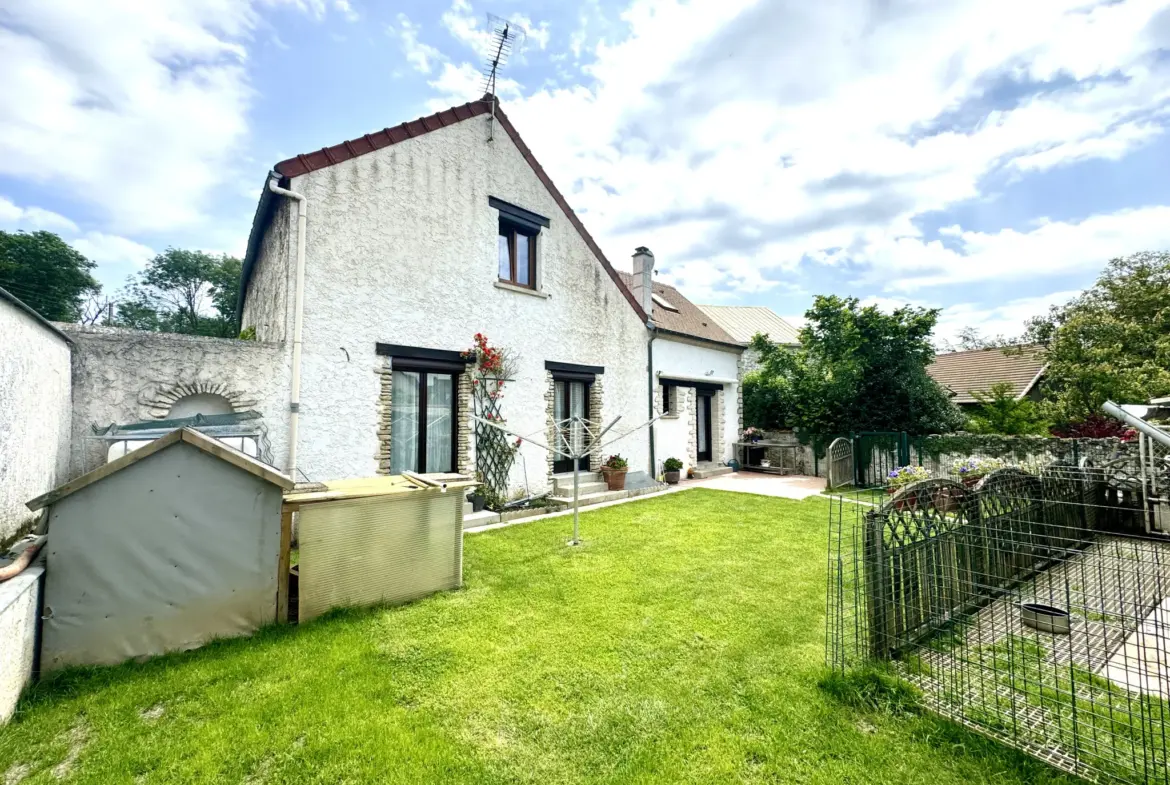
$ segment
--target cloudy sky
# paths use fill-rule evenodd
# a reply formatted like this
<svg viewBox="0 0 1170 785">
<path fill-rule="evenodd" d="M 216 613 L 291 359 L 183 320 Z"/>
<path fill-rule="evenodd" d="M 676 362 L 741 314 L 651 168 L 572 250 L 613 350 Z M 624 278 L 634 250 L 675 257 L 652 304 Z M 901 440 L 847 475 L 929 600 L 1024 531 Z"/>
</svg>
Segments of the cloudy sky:
<svg viewBox="0 0 1170 785">
<path fill-rule="evenodd" d="M 638 244 L 653 248 L 663 277 L 697 301 L 767 305 L 784 315 L 803 313 L 814 293 L 850 294 L 883 304 L 944 305 L 943 334 L 971 325 L 992 333 L 1018 333 L 1022 320 L 1088 284 L 1111 255 L 1170 248 L 1170 0 L 690 0 L 402 0 L 3 0 L 0 17 L 0 228 L 52 229 L 100 264 L 99 276 L 110 292 L 155 252 L 171 245 L 241 254 L 264 175 L 275 161 L 478 97 L 487 13 L 517 20 L 529 33 L 498 91 L 512 120 L 609 256 L 621 267 Z"/>
</svg>

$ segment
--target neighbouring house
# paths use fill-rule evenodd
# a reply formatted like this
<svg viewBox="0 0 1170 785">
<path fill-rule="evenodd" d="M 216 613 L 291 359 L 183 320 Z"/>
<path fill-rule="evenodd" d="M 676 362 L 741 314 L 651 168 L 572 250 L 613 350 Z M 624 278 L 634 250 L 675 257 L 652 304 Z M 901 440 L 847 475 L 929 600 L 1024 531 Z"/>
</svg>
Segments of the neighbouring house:
<svg viewBox="0 0 1170 785">
<path fill-rule="evenodd" d="M 697 306 L 712 319 L 738 343 L 748 344 L 756 334 L 762 334 L 770 341 L 784 346 L 795 347 L 799 345 L 799 330 L 767 307 L 754 306 L 701 305 Z M 745 350 L 742 363 L 744 374 L 759 368 L 759 353 L 749 347 Z"/>
<path fill-rule="evenodd" d="M 1023 346 L 1006 349 L 998 348 L 953 352 L 936 355 L 935 360 L 927 369 L 930 376 L 951 392 L 953 402 L 963 409 L 979 405 L 973 392 L 986 392 L 999 383 L 1009 383 L 1016 400 L 1027 398 L 1039 401 L 1045 366 L 1039 346 Z"/>
<path fill-rule="evenodd" d="M 633 274 L 620 273 L 623 279 L 653 323 L 649 347 L 654 386 L 654 411 L 664 413 L 653 427 L 654 473 L 660 473 L 665 458 L 680 458 L 685 472 L 693 468 L 695 476 L 703 477 L 730 471 L 723 464 L 735 455 L 735 442 L 739 440 L 742 428 L 741 358 L 745 349 L 712 318 L 674 287 L 652 280 L 655 258 L 647 248 L 638 248 L 633 259 Z"/>
<path fill-rule="evenodd" d="M 511 430 L 541 442 L 583 442 L 580 430 L 555 426 L 573 414 L 605 424 L 621 416 L 610 437 L 633 431 L 606 451 L 624 454 L 633 473 L 651 471 L 649 428 L 636 428 L 650 419 L 647 311 L 586 230 L 497 103 L 486 98 L 278 163 L 262 191 L 243 267 L 240 308 L 242 329 L 254 329 L 257 340 L 284 346 L 291 396 L 289 454 L 281 463 L 300 479 L 322 480 L 412 471 L 473 473 L 478 467 L 467 352 L 476 333 L 516 354 L 517 362 L 500 401 L 500 413 Z M 548 491 L 573 464 L 523 439 L 511 472 L 511 491 L 536 494 Z M 596 470 L 603 457 L 597 450 L 580 462 L 583 469 Z"/>
</svg>

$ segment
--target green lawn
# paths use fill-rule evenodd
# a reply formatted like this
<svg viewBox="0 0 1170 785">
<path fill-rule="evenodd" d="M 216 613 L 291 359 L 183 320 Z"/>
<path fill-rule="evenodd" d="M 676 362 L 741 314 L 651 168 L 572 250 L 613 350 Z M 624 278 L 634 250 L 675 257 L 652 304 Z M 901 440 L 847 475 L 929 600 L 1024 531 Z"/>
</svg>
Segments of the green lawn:
<svg viewBox="0 0 1170 785">
<path fill-rule="evenodd" d="M 38 686 L 0 737 L 0 782 L 118 782 L 293 783 L 678 783 L 720 782 L 862 783 L 1014 783 L 1051 781 L 1047 768 L 928 717 L 853 708 L 822 690 L 827 501 L 817 497 L 801 502 L 703 490 L 690 490 L 582 515 L 583 547 L 567 548 L 568 517 L 466 537 L 464 589 L 406 606 L 338 614 L 298 628 L 279 629 L 138 665 L 70 673 Z"/>
</svg>

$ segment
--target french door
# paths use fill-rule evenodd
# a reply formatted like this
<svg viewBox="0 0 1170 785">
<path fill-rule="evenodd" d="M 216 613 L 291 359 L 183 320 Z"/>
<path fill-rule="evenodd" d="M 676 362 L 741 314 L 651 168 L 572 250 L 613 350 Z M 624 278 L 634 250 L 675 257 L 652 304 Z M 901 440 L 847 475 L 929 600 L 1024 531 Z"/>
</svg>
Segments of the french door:
<svg viewBox="0 0 1170 785">
<path fill-rule="evenodd" d="M 712 403 L 712 395 L 699 390 L 696 399 L 696 409 L 697 461 L 712 461 L 712 415 L 711 411 Z"/>
<path fill-rule="evenodd" d="M 585 426 L 580 422 L 565 422 L 574 418 L 588 419 L 590 415 L 589 410 L 589 382 L 576 380 L 558 380 L 554 378 L 554 419 L 556 423 L 556 444 L 559 453 L 581 454 L 586 448 Z M 555 473 L 573 471 L 573 458 L 559 454 L 554 456 L 553 469 Z M 578 459 L 579 468 L 588 472 L 590 458 L 586 455 Z"/>
<path fill-rule="evenodd" d="M 456 374 L 440 371 L 395 369 L 392 376 L 391 399 L 391 474 L 399 474 L 403 471 L 424 472 L 453 472 L 455 468 L 457 422 L 456 409 Z"/>
</svg>

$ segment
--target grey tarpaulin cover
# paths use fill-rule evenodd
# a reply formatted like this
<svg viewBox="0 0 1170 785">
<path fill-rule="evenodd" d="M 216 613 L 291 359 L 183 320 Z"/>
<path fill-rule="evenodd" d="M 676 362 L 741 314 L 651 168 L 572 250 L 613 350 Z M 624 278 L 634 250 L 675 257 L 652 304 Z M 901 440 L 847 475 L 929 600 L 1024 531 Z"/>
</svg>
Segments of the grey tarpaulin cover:
<svg viewBox="0 0 1170 785">
<path fill-rule="evenodd" d="M 189 431 L 178 431 L 34 501 L 50 507 L 42 657 L 44 671 L 77 664 L 112 664 L 129 658 L 197 647 L 213 638 L 245 634 L 275 620 L 282 489 L 292 484 L 269 468 L 205 436 Z"/>
</svg>

